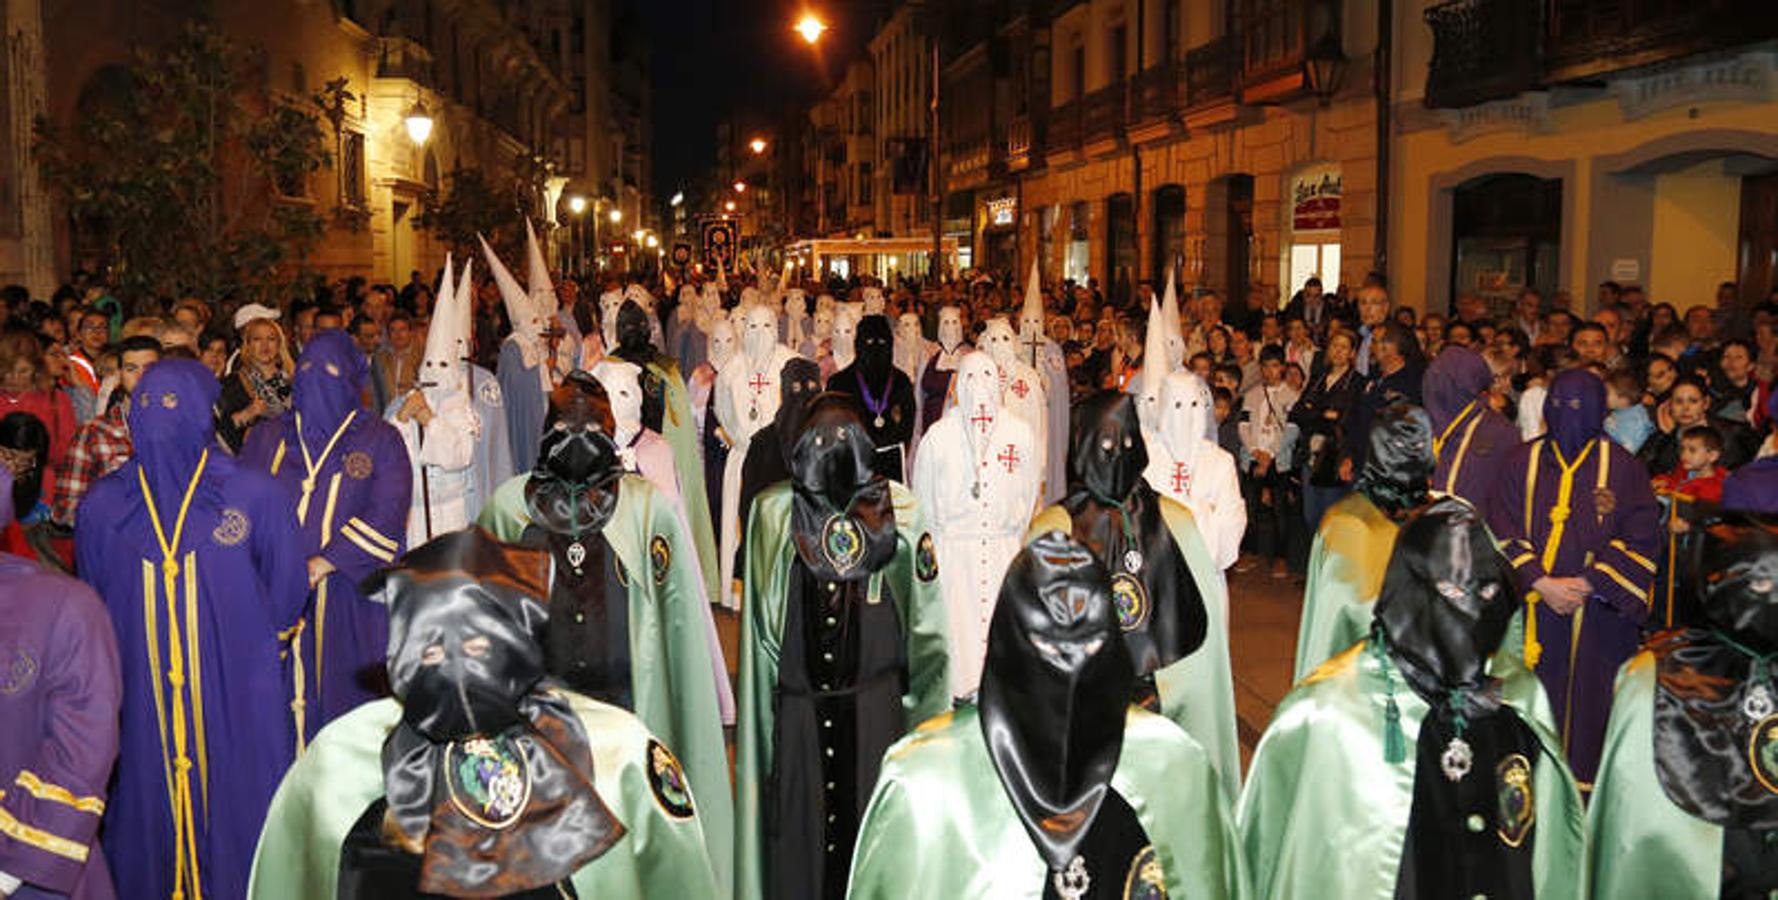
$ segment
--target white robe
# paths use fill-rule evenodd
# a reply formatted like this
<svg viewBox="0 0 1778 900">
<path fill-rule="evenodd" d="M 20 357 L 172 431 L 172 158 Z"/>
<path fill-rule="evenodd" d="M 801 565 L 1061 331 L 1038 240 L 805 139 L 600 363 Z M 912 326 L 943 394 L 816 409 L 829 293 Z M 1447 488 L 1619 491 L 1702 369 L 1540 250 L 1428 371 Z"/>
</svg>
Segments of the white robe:
<svg viewBox="0 0 1778 900">
<path fill-rule="evenodd" d="M 424 430 L 424 441 L 417 420 L 400 423 L 392 412 L 388 419 L 401 434 L 409 457 L 413 482 L 412 500 L 407 523 L 407 548 L 419 547 L 433 537 L 468 527 L 471 521 L 468 504 L 475 472 L 476 451 L 483 426 L 466 392 L 453 391 L 440 398 L 427 397 L 434 410 L 433 421 Z"/>
<path fill-rule="evenodd" d="M 1035 353 L 1034 369 L 1039 373 L 1047 404 L 1044 450 L 1048 460 L 1043 472 L 1044 484 L 1042 495 L 1045 503 L 1057 503 L 1066 492 L 1066 465 L 1068 450 L 1070 404 L 1071 394 L 1063 351 L 1052 341 L 1045 338 L 1035 347 L 1021 342 L 1021 350 Z"/>
<path fill-rule="evenodd" d="M 740 592 L 734 588 L 737 571 L 735 562 L 742 522 L 748 511 L 739 509 L 742 469 L 753 434 L 773 421 L 781 400 L 780 377 L 784 364 L 795 356 L 787 347 L 776 345 L 764 366 L 757 365 L 745 355 L 736 355 L 717 376 L 715 405 L 718 422 L 728 437 L 729 450 L 723 474 L 721 519 L 718 525 L 720 563 L 719 600 L 727 608 L 738 609 Z"/>
<path fill-rule="evenodd" d="M 1156 491 L 1181 503 L 1192 513 L 1212 558 L 1220 569 L 1225 570 L 1236 562 L 1247 525 L 1247 511 L 1240 489 L 1237 470 L 1233 456 L 1211 441 L 1200 439 L 1187 460 L 1174 460 L 1162 441 L 1148 441 L 1149 461 L 1143 476 Z"/>
<path fill-rule="evenodd" d="M 1036 448 L 1047 457 L 1049 412 L 1046 393 L 1040 372 L 1014 358 L 1010 362 L 998 363 L 1001 378 L 1002 396 L 1002 408 L 1015 414 L 1033 430 Z M 1047 473 L 1047 460 L 1038 472 L 1040 484 Z"/>
<path fill-rule="evenodd" d="M 1042 472 L 1040 445 L 1030 424 L 1002 408 L 977 458 L 968 440 L 966 416 L 955 408 L 928 429 L 913 469 L 913 488 L 925 512 L 935 544 L 940 586 L 947 607 L 953 696 L 964 697 L 976 692 L 983 670 L 988 627 L 1005 570 L 1022 546 L 1024 534 L 1036 509 Z M 981 490 L 978 498 L 971 491 L 978 478 Z"/>
</svg>

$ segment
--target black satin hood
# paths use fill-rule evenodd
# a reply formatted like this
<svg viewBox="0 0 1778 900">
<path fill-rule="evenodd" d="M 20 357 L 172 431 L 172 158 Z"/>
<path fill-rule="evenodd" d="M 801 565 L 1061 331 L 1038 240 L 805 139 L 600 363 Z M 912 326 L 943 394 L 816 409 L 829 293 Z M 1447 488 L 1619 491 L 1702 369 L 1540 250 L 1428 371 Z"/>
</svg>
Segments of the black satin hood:
<svg viewBox="0 0 1778 900">
<path fill-rule="evenodd" d="M 651 330 L 648 313 L 635 300 L 626 300 L 618 311 L 615 332 L 619 344 L 614 355 L 640 365 L 653 361 L 657 353 L 651 342 Z"/>
<path fill-rule="evenodd" d="M 538 461 L 525 487 L 525 502 L 532 520 L 546 530 L 576 538 L 603 529 L 616 506 L 620 479 L 625 471 L 618 449 L 609 434 L 589 423 L 572 424 L 559 420 L 544 436 Z"/>
<path fill-rule="evenodd" d="M 894 367 L 893 328 L 888 318 L 881 315 L 870 315 L 862 318 L 856 328 L 855 341 L 856 365 L 858 370 L 871 385 L 873 390 L 890 378 Z"/>
<path fill-rule="evenodd" d="M 1452 695 L 1462 696 L 1472 705 L 1489 706 L 1486 665 L 1504 638 L 1517 606 L 1510 565 L 1498 549 L 1479 512 L 1461 498 L 1444 497 L 1408 521 L 1399 531 L 1376 604 L 1373 620 L 1384 633 L 1390 653 L 1415 691 L 1435 706 Z"/>
<path fill-rule="evenodd" d="M 403 707 L 403 719 L 385 741 L 382 753 L 387 804 L 384 833 L 395 847 L 422 855 L 420 890 L 450 896 L 502 896 L 560 883 L 615 844 L 625 830 L 596 793 L 591 744 L 565 696 L 544 680 L 544 653 L 538 637 L 547 620 L 547 560 L 541 552 L 503 545 L 478 528 L 449 534 L 408 552 L 401 567 L 373 576 L 366 591 L 389 608 L 390 637 L 387 663 L 394 695 Z M 522 777 L 524 791 L 494 789 Z M 490 748 L 492 764 L 477 761 L 478 748 Z"/>
<path fill-rule="evenodd" d="M 981 726 L 991 760 L 1025 830 L 1052 871 L 1062 870 L 1078 853 L 1108 793 L 1121 751 L 1126 714 L 1134 682 L 1133 668 L 1118 628 L 1108 574 L 1088 548 L 1057 530 L 1036 537 L 1012 561 L 1004 577 L 989 628 L 979 701 Z"/>
<path fill-rule="evenodd" d="M 809 409 L 810 401 L 824 390 L 819 364 L 802 357 L 792 357 L 780 369 L 780 404 L 775 414 L 776 434 L 781 437 L 780 451 L 788 468 L 793 439 L 801 430 Z"/>
<path fill-rule="evenodd" d="M 799 557 L 817 578 L 849 582 L 866 577 L 890 562 L 896 551 L 895 519 L 889 482 L 873 469 L 876 448 L 864 426 L 854 398 L 829 391 L 810 400 L 806 418 L 790 446 L 789 467 L 793 491 L 793 535 Z"/>
<path fill-rule="evenodd" d="M 1070 497 L 1085 495 L 1101 503 L 1115 505 L 1124 501 L 1136 487 L 1148 462 L 1147 449 L 1140 433 L 1136 404 L 1129 394 L 1106 390 L 1087 397 L 1075 407 L 1072 421 L 1068 467 Z"/>
<path fill-rule="evenodd" d="M 1778 676 L 1769 660 L 1763 667 L 1755 657 L 1774 653 L 1778 639 L 1778 521 L 1769 517 L 1735 516 L 1707 528 L 1701 552 L 1703 627 L 1659 634 L 1648 643 L 1657 660 L 1652 750 L 1658 779 L 1667 798 L 1688 814 L 1728 829 L 1778 830 L 1778 761 L 1770 732 L 1778 723 L 1771 715 L 1757 721 L 1745 711 L 1750 696 L 1763 682 L 1768 696 L 1778 698 Z"/>
<path fill-rule="evenodd" d="M 1365 462 L 1354 487 L 1392 518 L 1428 503 L 1432 477 L 1436 468 L 1431 421 L 1423 409 L 1404 403 L 1394 403 L 1378 411 L 1372 419 Z"/>
</svg>

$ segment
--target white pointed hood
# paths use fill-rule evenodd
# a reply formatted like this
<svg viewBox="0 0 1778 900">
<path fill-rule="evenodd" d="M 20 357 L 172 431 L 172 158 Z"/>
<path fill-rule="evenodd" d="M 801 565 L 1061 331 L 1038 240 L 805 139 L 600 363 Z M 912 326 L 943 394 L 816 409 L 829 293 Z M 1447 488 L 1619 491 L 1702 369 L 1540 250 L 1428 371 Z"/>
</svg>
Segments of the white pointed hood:
<svg viewBox="0 0 1778 900">
<path fill-rule="evenodd" d="M 771 361 L 773 352 L 777 345 L 777 315 L 772 308 L 762 305 L 755 305 L 746 309 L 743 320 L 743 332 L 741 336 L 741 347 L 751 371 L 763 370 Z"/>
<path fill-rule="evenodd" d="M 1216 427 L 1214 415 L 1213 397 L 1208 384 L 1187 368 L 1168 374 L 1160 389 L 1158 435 L 1169 456 L 1178 461 L 1190 462 L 1204 442 L 1214 442 Z"/>
<path fill-rule="evenodd" d="M 739 338 L 734 324 L 726 313 L 719 309 L 711 317 L 709 327 L 708 360 L 713 370 L 719 373 L 723 371 L 730 362 L 736 358 L 739 351 Z"/>
<path fill-rule="evenodd" d="M 997 316 L 988 321 L 983 327 L 977 348 L 987 353 L 999 366 L 1006 366 L 1017 361 L 1018 351 L 1017 338 L 1010 323 L 1003 317 Z"/>
<path fill-rule="evenodd" d="M 598 310 L 602 342 L 607 355 L 615 350 L 617 345 L 616 328 L 617 315 L 624 301 L 624 292 L 614 288 L 601 294 L 598 300 Z"/>
<path fill-rule="evenodd" d="M 609 356 L 595 364 L 590 374 L 605 388 L 613 418 L 615 433 L 613 437 L 620 448 L 627 446 L 642 428 L 642 390 L 640 384 L 641 369 L 633 363 Z"/>
<path fill-rule="evenodd" d="M 1137 395 L 1137 407 L 1140 426 L 1145 435 L 1152 436 L 1158 428 L 1161 388 L 1171 368 L 1164 361 L 1167 352 L 1161 307 L 1151 301 L 1149 324 L 1146 330 L 1142 368 L 1139 375 Z"/>
<path fill-rule="evenodd" d="M 851 366 L 856 357 L 856 347 L 855 342 L 857 326 L 863 315 L 862 304 L 854 303 L 845 303 L 837 305 L 830 341 L 830 351 L 836 371 Z"/>
<path fill-rule="evenodd" d="M 960 419 L 966 436 L 974 453 L 979 456 L 991 435 L 1002 406 L 1002 399 L 998 366 L 993 359 L 984 352 L 972 351 L 962 355 L 953 379 L 952 397 L 955 402 L 949 414 Z"/>
<path fill-rule="evenodd" d="M 908 311 L 896 318 L 893 347 L 895 365 L 912 380 L 917 380 L 920 375 L 920 368 L 925 361 L 926 343 L 923 336 L 919 315 Z"/>
<path fill-rule="evenodd" d="M 1175 272 L 1170 267 L 1167 282 L 1160 309 L 1160 323 L 1165 339 L 1165 356 L 1169 371 L 1184 367 L 1186 359 L 1186 346 L 1182 330 L 1181 315 L 1177 295 Z"/>
<path fill-rule="evenodd" d="M 1043 302 L 1038 265 L 1034 259 L 1027 283 L 1024 300 L 1019 319 L 1019 334 L 1021 341 L 1029 345 L 1042 342 L 1044 335 L 1044 319 Z"/>
<path fill-rule="evenodd" d="M 467 355 L 470 318 L 466 292 L 455 285 L 454 262 L 448 253 L 444 271 L 428 330 L 417 381 L 435 410 L 440 399 L 464 389 L 466 382 L 464 375 L 464 359 Z"/>
<path fill-rule="evenodd" d="M 512 337 L 521 349 L 525 366 L 529 368 L 543 364 L 546 357 L 541 311 L 499 258 L 483 236 L 478 236 L 485 258 L 502 298 L 512 329 Z"/>
<path fill-rule="evenodd" d="M 553 325 L 559 308 L 559 301 L 549 273 L 546 261 L 533 226 L 527 216 L 526 223 L 527 245 L 527 293 L 537 315 L 544 320 L 544 331 Z"/>
</svg>

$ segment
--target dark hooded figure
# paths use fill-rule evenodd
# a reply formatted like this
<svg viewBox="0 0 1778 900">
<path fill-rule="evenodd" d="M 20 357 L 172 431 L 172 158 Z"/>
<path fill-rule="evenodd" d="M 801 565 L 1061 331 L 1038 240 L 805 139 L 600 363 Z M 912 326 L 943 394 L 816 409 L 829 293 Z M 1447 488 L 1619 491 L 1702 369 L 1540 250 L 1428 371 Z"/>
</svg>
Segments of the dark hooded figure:
<svg viewBox="0 0 1778 900">
<path fill-rule="evenodd" d="M 973 898 L 1229 897 L 1241 894 L 1239 854 L 1219 776 L 1198 744 L 1160 717 L 1128 708 L 1135 680 L 1107 571 L 1087 548 L 1062 531 L 1035 537 L 1009 565 L 994 608 L 979 699 L 906 739 L 889 751 L 855 852 L 850 897 L 860 900 L 918 897 Z"/>
<path fill-rule="evenodd" d="M 369 370 L 367 360 L 349 336 L 337 330 L 317 333 L 302 351 L 293 382 L 292 409 L 253 428 L 239 456 L 242 464 L 270 474 L 289 490 L 288 516 L 301 536 L 301 552 L 307 561 L 310 604 L 302 642 L 305 707 L 304 740 L 326 723 L 386 691 L 383 663 L 387 645 L 387 611 L 358 592 L 358 584 L 376 570 L 392 564 L 402 553 L 412 495 L 412 469 L 400 431 L 360 405 Z"/>
<path fill-rule="evenodd" d="M 1635 652 L 1649 607 L 1659 545 L 1659 512 L 1646 470 L 1632 455 L 1604 435 L 1605 393 L 1602 381 L 1586 370 L 1569 370 L 1553 378 L 1543 409 L 1549 432 L 1507 454 L 1497 472 L 1486 514 L 1515 571 L 1518 590 L 1527 602 L 1523 659 L 1543 680 L 1581 789 L 1590 791 L 1617 669 Z"/>
<path fill-rule="evenodd" d="M 1256 750 L 1238 813 L 1255 895 L 1286 900 L 1332 897 L 1378 900 L 1457 897 L 1521 898 L 1575 896 L 1579 890 L 1584 846 L 1582 805 L 1555 734 L 1539 722 L 1530 697 L 1490 675 L 1490 663 L 1508 633 L 1518 607 L 1511 569 L 1478 511 L 1460 498 L 1444 497 L 1403 523 L 1389 560 L 1368 638 L 1321 666 L 1286 696 Z M 1333 857 L 1325 852 L 1330 842 L 1343 848 Z"/>
<path fill-rule="evenodd" d="M 772 897 L 835 898 L 844 896 L 853 841 L 884 752 L 902 733 L 950 707 L 944 608 L 932 540 L 911 492 L 872 469 L 876 451 L 852 397 L 826 392 L 812 400 L 789 453 L 790 479 L 764 490 L 753 503 L 744 557 L 737 761 L 738 851 L 737 895 L 744 900 Z"/>
<path fill-rule="evenodd" d="M 619 342 L 612 355 L 632 363 L 642 369 L 640 379 L 643 389 L 642 420 L 644 427 L 662 433 L 666 387 L 663 374 L 670 365 L 676 370 L 676 364 L 653 346 L 648 313 L 636 301 L 628 300 L 620 308 L 617 315 L 616 332 Z"/>
<path fill-rule="evenodd" d="M 854 396 L 862 408 L 864 424 L 877 449 L 876 469 L 887 478 L 905 483 L 905 456 L 916 425 L 916 397 L 911 379 L 894 365 L 893 328 L 888 318 L 881 315 L 864 316 L 858 323 L 855 340 L 856 358 L 851 365 L 834 373 L 827 381 L 827 390 Z"/>
<path fill-rule="evenodd" d="M 1137 678 L 1136 701 L 1174 720 L 1204 743 L 1231 792 L 1239 786 L 1239 761 L 1232 682 L 1225 659 L 1226 644 L 1207 640 L 1213 618 L 1221 636 L 1227 599 L 1220 570 L 1212 561 L 1197 527 L 1183 505 L 1156 492 L 1142 477 L 1148 459 L 1133 396 L 1117 391 L 1101 391 L 1082 400 L 1074 409 L 1070 441 L 1069 488 L 1060 504 L 1045 509 L 1034 519 L 1028 535 L 1062 530 L 1093 551 L 1109 573 L 1120 628 Z"/>
<path fill-rule="evenodd" d="M 1465 346 L 1448 345 L 1433 361 L 1422 376 L 1422 394 L 1434 437 L 1433 445 L 1438 461 L 1432 485 L 1441 492 L 1455 494 L 1476 503 L 1485 503 L 1498 467 L 1507 452 L 1521 443 L 1518 428 L 1489 405 L 1488 392 L 1494 380 L 1492 369 L 1480 354 Z"/>
<path fill-rule="evenodd" d="M 1434 469 L 1433 431 L 1426 413 L 1418 407 L 1398 402 L 1379 411 L 1372 419 L 1367 452 L 1353 492 L 1329 508 L 1312 542 L 1300 621 L 1293 680 L 1301 680 L 1327 660 L 1368 635 L 1373 614 L 1370 604 L 1376 599 L 1401 522 L 1430 501 L 1430 482 Z"/>
<path fill-rule="evenodd" d="M 302 540 L 290 511 L 291 495 L 264 473 L 241 465 L 216 442 L 213 409 L 221 389 L 213 374 L 196 360 L 167 359 L 150 366 L 131 396 L 129 421 L 135 457 L 96 483 L 82 505 L 75 539 L 80 575 L 104 598 L 116 634 L 122 667 L 121 750 L 105 813 L 105 854 L 131 897 L 207 896 L 240 897 L 246 892 L 252 845 L 279 779 L 297 752 L 301 695 L 293 696 L 291 653 L 307 603 Z"/>
<path fill-rule="evenodd" d="M 260 841 L 251 895 L 255 900 L 453 897 L 553 898 L 574 897 L 713 896 L 716 887 L 691 791 L 674 755 L 627 712 L 568 691 L 547 675 L 547 653 L 539 638 L 549 619 L 544 599 L 551 562 L 543 552 L 501 544 L 478 528 L 442 536 L 408 553 L 401 567 L 378 575 L 365 587 L 391 609 L 388 666 L 394 698 L 364 705 L 328 728 L 286 776 Z"/>
<path fill-rule="evenodd" d="M 784 364 L 780 372 L 779 389 L 781 400 L 772 422 L 755 432 L 748 445 L 742 468 L 739 509 L 741 513 L 738 546 L 744 548 L 748 521 L 747 513 L 758 494 L 772 485 L 791 478 L 789 458 L 792 440 L 800 431 L 810 400 L 822 392 L 819 364 L 801 357 L 793 357 Z"/>
<path fill-rule="evenodd" d="M 1694 627 L 1656 635 L 1620 674 L 1592 808 L 1593 841 L 1592 880 L 1595 896 L 1636 900 L 1677 897 L 1768 898 L 1778 887 L 1778 818 L 1778 690 L 1772 663 L 1778 656 L 1778 521 L 1768 517 L 1734 516 L 1706 528 L 1698 566 L 1705 575 L 1688 586 L 1700 595 L 1702 618 Z"/>
</svg>

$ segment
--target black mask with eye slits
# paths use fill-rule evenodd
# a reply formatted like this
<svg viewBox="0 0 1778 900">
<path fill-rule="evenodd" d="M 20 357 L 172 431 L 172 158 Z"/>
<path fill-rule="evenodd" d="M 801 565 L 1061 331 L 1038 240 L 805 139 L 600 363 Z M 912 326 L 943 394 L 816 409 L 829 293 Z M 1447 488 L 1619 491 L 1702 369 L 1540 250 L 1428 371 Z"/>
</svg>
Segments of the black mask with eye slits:
<svg viewBox="0 0 1778 900">
<path fill-rule="evenodd" d="M 780 403 L 774 418 L 781 454 L 787 468 L 790 464 L 790 455 L 807 415 L 810 402 L 824 390 L 819 365 L 803 357 L 793 357 L 784 364 L 780 372 Z"/>
<path fill-rule="evenodd" d="M 1368 453 L 1354 488 L 1389 516 L 1400 517 L 1428 501 L 1436 464 L 1430 418 L 1422 408 L 1403 403 L 1395 403 L 1381 409 L 1373 416 L 1368 441 Z"/>
<path fill-rule="evenodd" d="M 880 315 L 870 315 L 862 318 L 857 326 L 855 338 L 856 362 L 859 371 L 869 383 L 872 389 L 886 394 L 887 389 L 884 383 L 890 379 L 894 364 L 893 347 L 893 328 L 887 317 Z"/>
<path fill-rule="evenodd" d="M 1115 391 L 1101 391 L 1081 401 L 1075 408 L 1068 465 L 1071 495 L 1085 495 L 1102 504 L 1115 506 L 1127 500 L 1140 481 L 1148 462 L 1146 446 L 1141 436 L 1135 402 L 1128 394 Z"/>
<path fill-rule="evenodd" d="M 889 482 L 873 469 L 876 447 L 865 429 L 855 400 L 848 395 L 829 392 L 814 397 L 809 404 L 805 421 L 791 443 L 789 467 L 793 491 L 792 513 L 794 541 L 800 559 L 817 578 L 830 581 L 856 581 L 867 577 L 893 560 L 897 544 L 892 494 Z"/>
</svg>

